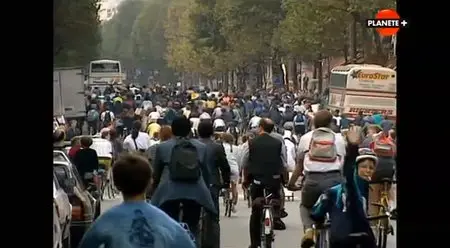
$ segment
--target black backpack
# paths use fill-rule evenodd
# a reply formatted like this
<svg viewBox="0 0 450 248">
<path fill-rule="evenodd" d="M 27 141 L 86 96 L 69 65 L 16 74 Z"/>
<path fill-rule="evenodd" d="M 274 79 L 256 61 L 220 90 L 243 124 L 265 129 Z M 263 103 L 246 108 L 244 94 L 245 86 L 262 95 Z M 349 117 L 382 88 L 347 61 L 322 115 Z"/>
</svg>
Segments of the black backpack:
<svg viewBox="0 0 450 248">
<path fill-rule="evenodd" d="M 104 123 L 108 123 L 108 125 L 111 121 L 111 112 L 109 111 L 105 111 L 105 114 Z"/>
<path fill-rule="evenodd" d="M 185 139 L 178 139 L 174 147 L 171 156 L 171 160 L 168 167 L 169 169 L 170 177 L 173 181 L 186 182 L 192 183 L 197 182 L 201 175 L 201 167 L 200 162 L 198 159 L 198 153 L 197 149 L 189 140 Z"/>
</svg>

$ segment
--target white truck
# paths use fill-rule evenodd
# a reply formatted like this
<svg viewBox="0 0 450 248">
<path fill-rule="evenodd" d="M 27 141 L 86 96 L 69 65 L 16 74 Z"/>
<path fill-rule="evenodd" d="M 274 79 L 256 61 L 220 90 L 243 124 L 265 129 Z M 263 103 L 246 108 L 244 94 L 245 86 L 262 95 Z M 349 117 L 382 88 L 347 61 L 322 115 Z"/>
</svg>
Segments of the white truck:
<svg viewBox="0 0 450 248">
<path fill-rule="evenodd" d="M 53 108 L 54 116 L 64 116 L 67 120 L 67 118 L 76 119 L 80 118 L 81 119 L 86 116 L 86 108 L 84 92 L 84 82 L 85 78 L 82 67 L 71 67 L 69 68 L 55 68 L 53 76 L 53 99 L 54 104 Z"/>
</svg>

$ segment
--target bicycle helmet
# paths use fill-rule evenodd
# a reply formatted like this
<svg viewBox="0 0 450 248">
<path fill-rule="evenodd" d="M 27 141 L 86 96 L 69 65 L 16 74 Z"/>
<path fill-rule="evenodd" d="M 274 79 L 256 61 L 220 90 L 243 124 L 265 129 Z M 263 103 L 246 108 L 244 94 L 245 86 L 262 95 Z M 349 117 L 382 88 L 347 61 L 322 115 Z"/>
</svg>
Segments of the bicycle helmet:
<svg viewBox="0 0 450 248">
<path fill-rule="evenodd" d="M 356 159 L 356 163 L 358 163 L 363 160 L 368 159 L 370 159 L 373 160 L 377 165 L 378 159 L 376 155 L 371 149 L 365 148 L 360 148 L 358 151 L 359 154 Z"/>
</svg>

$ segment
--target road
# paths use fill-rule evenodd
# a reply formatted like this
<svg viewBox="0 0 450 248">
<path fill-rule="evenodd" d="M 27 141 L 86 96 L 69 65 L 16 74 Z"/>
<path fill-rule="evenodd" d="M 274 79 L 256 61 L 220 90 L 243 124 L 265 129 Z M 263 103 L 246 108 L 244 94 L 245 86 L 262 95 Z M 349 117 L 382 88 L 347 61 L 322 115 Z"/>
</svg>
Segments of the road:
<svg viewBox="0 0 450 248">
<path fill-rule="evenodd" d="M 249 243 L 248 224 L 250 214 L 250 210 L 247 206 L 241 194 L 240 201 L 237 206 L 237 213 L 233 214 L 231 218 L 221 216 L 221 238 L 222 248 L 239 248 L 248 247 Z M 286 210 L 290 215 L 284 219 L 287 229 L 283 231 L 276 231 L 275 243 L 275 247 L 291 248 L 299 247 L 301 237 L 303 232 L 303 228 L 301 223 L 299 211 L 299 199 L 297 198 L 293 201 L 286 202 L 285 206 Z M 118 204 L 122 201 L 120 197 L 113 200 L 105 200 L 102 204 L 102 213 L 113 206 Z M 396 248 L 396 238 L 394 235 L 389 237 L 387 248 Z M 224 211 L 222 207 L 221 214 Z M 396 225 L 394 221 L 394 225 L 396 229 Z"/>
</svg>

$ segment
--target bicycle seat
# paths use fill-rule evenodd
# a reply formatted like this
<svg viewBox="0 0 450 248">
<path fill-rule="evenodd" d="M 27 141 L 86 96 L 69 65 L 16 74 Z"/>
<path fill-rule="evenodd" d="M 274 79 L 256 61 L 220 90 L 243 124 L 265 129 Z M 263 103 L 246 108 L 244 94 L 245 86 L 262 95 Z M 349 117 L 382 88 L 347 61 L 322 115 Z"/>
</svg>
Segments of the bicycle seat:
<svg viewBox="0 0 450 248">
<path fill-rule="evenodd" d="M 381 178 L 379 181 L 382 183 L 393 183 L 393 179 L 391 178 Z"/>
<path fill-rule="evenodd" d="M 365 237 L 369 235 L 365 232 L 358 232 L 356 233 L 351 233 L 350 232 L 349 237 L 356 238 L 361 237 Z"/>
</svg>

